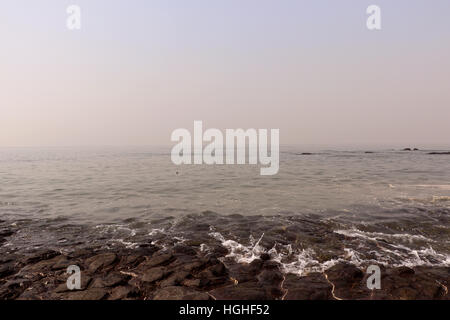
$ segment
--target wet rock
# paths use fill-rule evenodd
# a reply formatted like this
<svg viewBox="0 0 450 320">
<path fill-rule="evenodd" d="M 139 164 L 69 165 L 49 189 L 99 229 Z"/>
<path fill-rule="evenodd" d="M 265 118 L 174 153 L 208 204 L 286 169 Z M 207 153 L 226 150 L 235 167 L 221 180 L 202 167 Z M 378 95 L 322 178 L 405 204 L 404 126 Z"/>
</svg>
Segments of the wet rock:
<svg viewBox="0 0 450 320">
<path fill-rule="evenodd" d="M 399 268 L 389 269 L 382 271 L 381 289 L 373 292 L 371 296 L 375 299 L 390 299 L 411 300 L 415 299 L 428 300 L 448 300 L 450 297 L 448 290 L 450 283 L 450 268 L 446 267 L 436 268 L 428 267 L 415 267 L 412 273 L 410 268 L 403 267 Z"/>
<path fill-rule="evenodd" d="M 171 250 L 173 251 L 175 255 L 186 255 L 195 256 L 197 253 L 193 248 L 185 245 L 177 245 Z"/>
<path fill-rule="evenodd" d="M 148 261 L 143 262 L 138 266 L 141 268 L 147 269 L 152 268 L 158 266 L 167 264 L 174 260 L 174 257 L 172 253 L 157 253 L 151 257 Z"/>
<path fill-rule="evenodd" d="M 256 281 L 248 281 L 250 282 L 239 283 L 236 285 L 232 285 L 218 288 L 210 291 L 211 296 L 217 300 L 266 300 L 272 298 L 260 284 Z"/>
<path fill-rule="evenodd" d="M 94 273 L 98 270 L 109 266 L 115 262 L 118 256 L 114 253 L 103 253 L 105 254 L 100 254 L 90 258 L 86 259 L 85 263 L 88 267 L 88 270 L 93 273 Z"/>
<path fill-rule="evenodd" d="M 295 275 L 287 275 L 283 285 L 285 292 L 284 300 L 328 300 L 333 299 L 332 290 L 332 286 L 327 280 L 323 274 L 317 273 L 313 273 L 303 277 L 299 277 Z"/>
<path fill-rule="evenodd" d="M 20 262 L 26 265 L 35 263 L 39 261 L 46 260 L 48 260 L 61 254 L 57 252 L 52 250 L 42 250 L 25 257 Z"/>
<path fill-rule="evenodd" d="M 255 280 L 256 276 L 262 271 L 264 263 L 261 259 L 256 259 L 249 264 L 238 264 L 230 265 L 230 276 L 237 280 L 239 282 L 244 282 L 248 281 Z"/>
<path fill-rule="evenodd" d="M 302 277 L 283 274 L 280 270 L 280 264 L 264 254 L 250 263 L 239 263 L 229 258 L 219 259 L 208 252 L 182 245 L 165 251 L 155 251 L 155 247 L 132 249 L 119 249 L 113 252 L 95 253 L 93 249 L 67 255 L 43 250 L 26 257 L 15 254 L 0 255 L 0 299 L 18 299 L 22 300 L 61 299 L 91 300 L 108 299 L 208 299 L 212 296 L 216 299 L 299 299 L 304 300 L 337 299 L 449 299 L 450 275 L 450 267 L 410 267 L 388 268 L 381 266 L 381 290 L 368 290 L 366 282 L 369 276 L 365 271 L 349 263 L 339 263 L 322 273 L 312 273 Z M 66 282 L 69 276 L 64 270 L 69 263 L 79 265 L 82 270 L 81 278 L 82 284 L 81 290 L 69 291 Z M 295 228 L 287 227 L 291 233 L 314 233 L 308 221 L 302 221 L 301 225 Z M 326 255 L 330 246 L 327 239 L 322 250 Z M 312 235 L 304 241 L 316 242 L 316 238 Z M 24 261 L 32 261 L 24 266 Z"/>
<path fill-rule="evenodd" d="M 11 230 L 7 229 L 0 229 L 0 238 L 5 238 L 10 236 L 14 234 L 15 232 Z"/>
<path fill-rule="evenodd" d="M 141 255 L 137 254 L 132 254 L 130 255 L 124 256 L 119 263 L 119 268 L 122 269 L 128 269 L 136 267 L 138 265 L 144 261 L 145 261 L 145 257 Z"/>
<path fill-rule="evenodd" d="M 225 247 L 221 246 L 214 246 L 210 251 L 210 256 L 216 257 L 218 258 L 226 256 L 229 252 Z"/>
<path fill-rule="evenodd" d="M 117 287 L 112 290 L 108 299 L 111 300 L 122 300 L 128 298 L 134 291 L 134 289 L 130 286 L 121 286 Z"/>
<path fill-rule="evenodd" d="M 230 281 L 226 268 L 220 261 L 215 261 L 215 264 L 210 265 L 205 267 L 202 271 L 195 275 L 200 281 L 200 286 L 207 288 L 210 288 L 216 286 L 222 285 Z"/>
<path fill-rule="evenodd" d="M 351 264 L 347 263 L 340 263 L 325 271 L 325 274 L 328 280 L 334 287 L 334 295 L 342 299 L 353 299 L 357 297 L 367 297 L 370 295 L 370 291 L 367 287 L 366 283 L 363 281 L 365 274 L 362 270 L 355 266 Z"/>
<path fill-rule="evenodd" d="M 106 289 L 100 288 L 93 288 L 83 291 L 72 292 L 67 295 L 66 298 L 68 300 L 100 300 L 104 299 L 107 295 L 108 293 Z"/>
<path fill-rule="evenodd" d="M 60 258 L 55 261 L 55 262 L 51 267 L 52 270 L 57 270 L 66 269 L 71 265 L 75 265 L 76 263 L 68 261 L 66 257 L 62 256 Z"/>
<path fill-rule="evenodd" d="M 280 271 L 276 270 L 263 270 L 257 277 L 258 282 L 264 287 L 271 287 L 278 288 L 281 286 L 281 282 L 284 280 L 284 276 Z"/>
<path fill-rule="evenodd" d="M 0 278 L 3 278 L 14 273 L 15 271 L 14 264 L 12 263 L 6 263 L 8 264 L 4 264 L 0 265 Z"/>
<path fill-rule="evenodd" d="M 37 294 L 35 290 L 31 290 L 27 289 L 21 294 L 17 297 L 17 300 L 41 300 L 41 296 Z"/>
<path fill-rule="evenodd" d="M 93 281 L 92 286 L 94 288 L 98 288 L 113 287 L 121 285 L 127 283 L 127 282 L 130 277 L 130 276 L 115 272 L 113 273 L 107 274 L 105 277 L 101 278 L 97 278 Z"/>
<path fill-rule="evenodd" d="M 92 256 L 92 250 L 88 249 L 79 249 L 69 254 L 70 259 L 71 258 L 86 258 L 84 257 Z"/>
<path fill-rule="evenodd" d="M 205 266 L 205 262 L 200 260 L 195 260 L 188 263 L 184 264 L 180 266 L 180 269 L 189 273 L 194 273 L 200 269 Z"/>
<path fill-rule="evenodd" d="M 416 272 L 414 270 L 408 267 L 404 266 L 403 266 L 396 269 L 396 273 L 401 276 L 405 276 L 412 275 Z"/>
<path fill-rule="evenodd" d="M 262 261 L 266 261 L 271 259 L 270 255 L 266 253 L 262 253 L 264 254 L 261 254 L 260 258 Z"/>
<path fill-rule="evenodd" d="M 164 280 L 159 284 L 161 288 L 178 285 L 182 283 L 184 279 L 190 275 L 190 273 L 183 271 L 179 271 L 181 272 L 176 272 L 171 275 L 171 276 Z"/>
<path fill-rule="evenodd" d="M 156 267 L 148 270 L 143 274 L 142 281 L 152 283 L 150 282 L 154 282 L 160 280 L 169 274 L 169 272 L 163 267 Z"/>
<path fill-rule="evenodd" d="M 10 280 L 0 287 L 0 300 L 2 300 L 15 299 L 21 295 L 32 283 L 33 282 L 28 279 L 17 279 L 13 280 Z"/>
<path fill-rule="evenodd" d="M 61 261 L 65 261 L 66 259 L 63 255 L 58 255 L 48 259 L 41 259 L 41 260 L 37 262 L 29 263 L 20 270 L 21 275 L 22 274 L 44 272 L 42 271 L 48 271 L 52 269 L 54 265 L 58 265 Z"/>
<path fill-rule="evenodd" d="M 201 283 L 200 279 L 185 279 L 182 283 L 183 286 L 190 287 L 199 287 Z"/>
<path fill-rule="evenodd" d="M 210 296 L 207 293 L 203 292 L 196 291 L 192 289 L 179 286 L 170 286 L 172 287 L 167 287 L 157 290 L 154 295 L 153 299 L 156 300 L 209 300 Z"/>
</svg>

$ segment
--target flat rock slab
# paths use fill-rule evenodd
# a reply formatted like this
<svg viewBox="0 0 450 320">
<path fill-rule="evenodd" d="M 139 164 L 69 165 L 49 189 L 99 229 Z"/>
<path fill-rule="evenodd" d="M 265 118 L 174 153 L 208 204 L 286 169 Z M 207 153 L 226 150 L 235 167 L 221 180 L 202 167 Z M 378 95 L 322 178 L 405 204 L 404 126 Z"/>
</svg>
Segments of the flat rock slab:
<svg viewBox="0 0 450 320">
<path fill-rule="evenodd" d="M 177 286 L 170 286 L 157 290 L 154 295 L 153 300 L 209 300 L 210 296 L 206 293 L 193 290 L 185 287 Z"/>
<path fill-rule="evenodd" d="M 248 281 L 250 282 L 239 283 L 235 285 L 231 285 L 224 287 L 218 288 L 210 291 L 210 295 L 217 300 L 267 300 L 272 298 L 265 289 L 256 281 Z"/>
<path fill-rule="evenodd" d="M 114 253 L 103 253 L 105 254 L 100 254 L 93 257 L 89 258 L 85 261 L 86 265 L 88 265 L 88 268 L 90 272 L 95 272 L 98 270 L 109 266 L 115 262 L 118 256 Z"/>
</svg>

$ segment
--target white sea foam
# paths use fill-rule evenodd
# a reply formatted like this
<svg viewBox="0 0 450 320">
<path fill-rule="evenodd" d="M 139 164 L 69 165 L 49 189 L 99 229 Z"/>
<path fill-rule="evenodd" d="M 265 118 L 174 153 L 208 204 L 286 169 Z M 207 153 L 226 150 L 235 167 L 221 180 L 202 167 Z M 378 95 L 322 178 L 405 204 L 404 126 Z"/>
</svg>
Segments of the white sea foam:
<svg viewBox="0 0 450 320">
<path fill-rule="evenodd" d="M 164 233 L 165 231 L 165 229 L 163 228 L 160 229 L 156 228 L 154 229 L 152 229 L 149 233 L 148 235 L 151 236 L 153 236 L 160 233 Z"/>
<path fill-rule="evenodd" d="M 251 235 L 250 240 L 250 245 L 248 246 L 243 245 L 233 240 L 227 240 L 218 232 L 212 232 L 208 234 L 220 242 L 227 250 L 228 248 L 229 254 L 225 257 L 232 258 L 239 263 L 250 263 L 261 256 L 261 254 L 266 252 L 265 248 L 264 248 L 259 244 L 262 239 L 264 234 L 255 242 L 255 240 Z"/>
<path fill-rule="evenodd" d="M 365 254 L 349 247 L 344 248 L 344 253 L 337 257 L 320 263 L 315 252 L 312 248 L 303 249 L 294 253 L 291 245 L 284 245 L 276 244 L 270 249 L 265 248 L 260 245 L 263 235 L 256 241 L 253 237 L 250 237 L 250 245 L 244 245 L 234 240 L 225 239 L 223 235 L 218 232 L 212 231 L 209 235 L 219 241 L 230 252 L 225 258 L 230 258 L 239 263 L 250 263 L 256 259 L 260 258 L 261 254 L 268 253 L 274 261 L 280 263 L 281 269 L 285 274 L 295 274 L 299 276 L 303 276 L 313 272 L 323 272 L 341 262 L 345 262 L 350 263 L 358 267 L 365 267 L 371 264 L 375 264 L 394 267 L 405 266 L 411 267 L 427 265 L 428 266 L 450 266 L 450 256 L 448 255 L 436 252 L 431 246 L 417 250 L 409 248 L 401 244 L 389 244 L 389 248 L 379 246 L 379 251 L 369 251 Z M 336 233 L 366 240 L 375 241 L 381 237 L 406 240 L 411 241 L 432 241 L 420 235 L 371 233 L 362 231 L 355 229 L 349 230 L 337 230 Z M 367 253 L 368 254 L 377 258 L 366 258 Z M 206 250 L 204 246 L 202 250 Z"/>
<path fill-rule="evenodd" d="M 434 242 L 434 240 L 425 237 L 421 235 L 401 234 L 389 234 L 377 232 L 368 232 L 362 231 L 355 228 L 347 230 L 337 230 L 333 232 L 349 237 L 359 238 L 374 241 L 381 239 L 385 240 L 390 239 L 405 240 L 411 242 L 415 241 L 419 241 Z"/>
</svg>

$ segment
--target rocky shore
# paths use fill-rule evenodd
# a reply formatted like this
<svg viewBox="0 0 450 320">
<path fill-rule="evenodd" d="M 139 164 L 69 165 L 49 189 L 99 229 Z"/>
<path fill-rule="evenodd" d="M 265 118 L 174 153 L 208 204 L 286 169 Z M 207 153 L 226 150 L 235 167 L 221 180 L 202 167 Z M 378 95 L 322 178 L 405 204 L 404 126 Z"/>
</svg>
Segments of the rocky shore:
<svg viewBox="0 0 450 320">
<path fill-rule="evenodd" d="M 221 246 L 215 247 L 206 254 L 202 252 L 197 244 L 179 244 L 167 250 L 150 244 L 139 248 L 110 250 L 98 249 L 82 249 L 69 253 L 62 253 L 52 250 L 38 250 L 31 254 L 23 255 L 13 253 L 0 256 L 0 299 L 37 300 L 119 300 L 123 299 L 160 300 L 182 299 L 191 300 L 253 300 L 282 299 L 286 300 L 349 299 L 441 299 L 449 300 L 450 267 L 417 267 L 381 268 L 381 290 L 369 290 L 366 285 L 367 275 L 365 271 L 349 263 L 339 263 L 322 273 L 313 273 L 300 277 L 295 275 L 282 273 L 279 263 L 273 260 L 266 254 L 248 264 L 226 262 L 227 249 Z M 72 291 L 67 288 L 66 282 L 69 276 L 66 272 L 69 265 L 78 265 L 81 270 L 81 289 Z M 12 232 L 4 229 L 0 231 L 0 246 Z"/>
</svg>

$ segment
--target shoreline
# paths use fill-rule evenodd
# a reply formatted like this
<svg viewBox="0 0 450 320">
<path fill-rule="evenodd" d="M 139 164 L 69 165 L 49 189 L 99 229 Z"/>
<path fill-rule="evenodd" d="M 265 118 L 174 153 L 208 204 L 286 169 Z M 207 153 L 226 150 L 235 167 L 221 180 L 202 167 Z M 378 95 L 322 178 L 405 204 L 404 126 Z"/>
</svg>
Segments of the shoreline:
<svg viewBox="0 0 450 320">
<path fill-rule="evenodd" d="M 169 249 L 149 244 L 133 249 L 98 250 L 94 248 L 79 249 L 71 253 L 63 253 L 51 250 L 38 250 L 31 254 L 5 254 L 0 257 L 0 300 L 182 300 L 342 300 L 395 299 L 408 300 L 423 299 L 450 300 L 448 289 L 450 285 L 450 267 L 424 266 L 410 267 L 381 267 L 381 290 L 368 290 L 366 283 L 368 275 L 363 270 L 349 263 L 340 262 L 323 272 L 313 272 L 303 276 L 282 273 L 280 264 L 265 254 L 249 263 L 228 263 L 224 258 L 229 251 L 219 244 L 206 254 L 193 245 L 178 244 Z M 70 265 L 78 265 L 81 270 L 81 289 L 72 291 L 67 288 L 66 282 L 69 276 L 66 271 Z M 11 231 L 3 229 L 0 233 L 0 240 L 11 235 Z"/>
</svg>

